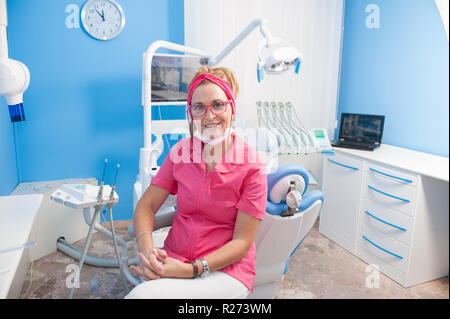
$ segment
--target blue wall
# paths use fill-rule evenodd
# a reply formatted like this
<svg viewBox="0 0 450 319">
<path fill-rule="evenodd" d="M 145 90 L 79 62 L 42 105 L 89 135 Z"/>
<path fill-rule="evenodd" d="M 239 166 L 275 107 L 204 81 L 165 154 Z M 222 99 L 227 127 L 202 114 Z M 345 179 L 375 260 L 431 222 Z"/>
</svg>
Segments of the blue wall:
<svg viewBox="0 0 450 319">
<path fill-rule="evenodd" d="M 141 104 L 141 94 L 142 54 L 153 41 L 164 40 L 184 44 L 184 0 L 118 0 L 125 12 L 126 24 L 121 34 L 115 39 L 108 41 L 99 41 L 90 37 L 81 29 L 66 29 L 66 5 L 73 3 L 81 7 L 85 0 L 8 0 L 8 32 L 10 57 L 24 62 L 31 72 L 31 83 L 24 96 L 25 121 L 17 124 L 17 154 L 20 165 L 19 182 L 53 180 L 69 178 L 94 177 L 101 179 L 104 158 L 109 158 L 110 164 L 105 183 L 112 184 L 115 163 L 120 163 L 117 191 L 121 199 L 113 212 L 116 220 L 131 219 L 133 215 L 132 193 L 139 165 L 139 150 L 143 145 L 143 112 Z M 11 152 L 12 137 L 11 124 L 4 127 L 6 103 L 2 100 L 0 148 Z M 0 174 L 5 163 L 15 163 L 12 157 L 4 159 L 0 157 Z M 14 182 L 14 174 L 9 177 L 8 190 Z"/>
<path fill-rule="evenodd" d="M 433 0 L 346 0 L 340 89 L 338 119 L 342 112 L 376 114 L 386 115 L 383 143 L 448 157 L 449 153 L 449 45 L 439 12 Z M 370 3 L 379 6 L 380 28 L 366 28 L 366 17 L 370 15 L 365 9 Z"/>
</svg>

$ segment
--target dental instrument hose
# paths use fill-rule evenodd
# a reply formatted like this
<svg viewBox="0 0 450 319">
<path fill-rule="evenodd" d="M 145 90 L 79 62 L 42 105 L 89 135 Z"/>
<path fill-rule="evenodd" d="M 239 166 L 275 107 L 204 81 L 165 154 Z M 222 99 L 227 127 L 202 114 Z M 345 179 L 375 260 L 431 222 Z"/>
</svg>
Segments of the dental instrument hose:
<svg viewBox="0 0 450 319">
<path fill-rule="evenodd" d="M 117 164 L 114 180 L 114 182 L 111 191 L 110 198 L 110 202 L 106 205 L 108 208 L 111 230 L 113 241 L 115 252 L 119 267 L 121 277 L 126 288 L 127 287 L 128 288 L 127 282 L 125 276 L 123 272 L 122 264 L 118 249 L 113 220 L 112 213 L 112 206 L 114 205 L 112 202 L 114 198 L 114 193 L 115 191 L 117 178 L 118 170 L 120 166 L 121 165 Z"/>
<path fill-rule="evenodd" d="M 116 238 L 114 225 L 112 215 L 112 211 L 111 207 L 108 207 L 108 209 L 110 221 L 112 235 L 114 246 L 115 252 L 119 267 L 120 271 L 121 277 L 126 288 L 127 287 L 128 289 L 128 285 L 123 272 L 122 264 L 118 249 L 117 242 Z"/>
</svg>

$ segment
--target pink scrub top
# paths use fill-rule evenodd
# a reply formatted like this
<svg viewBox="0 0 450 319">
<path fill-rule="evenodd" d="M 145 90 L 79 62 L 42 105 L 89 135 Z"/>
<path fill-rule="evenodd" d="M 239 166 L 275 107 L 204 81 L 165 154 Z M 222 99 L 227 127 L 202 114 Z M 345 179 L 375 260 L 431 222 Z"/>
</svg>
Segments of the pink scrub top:
<svg viewBox="0 0 450 319">
<path fill-rule="evenodd" d="M 233 143 L 219 163 L 207 174 L 202 154 L 201 143 L 197 138 L 184 138 L 174 145 L 156 176 L 152 178 L 151 183 L 169 191 L 172 195 L 177 194 L 177 210 L 174 216 L 173 224 L 165 241 L 163 249 L 167 252 L 168 256 L 185 262 L 204 257 L 213 252 L 232 240 L 238 210 L 263 221 L 267 198 L 267 180 L 264 160 L 246 143 L 239 137 L 233 134 Z M 244 258 L 219 270 L 230 275 L 243 283 L 249 290 L 253 291 L 256 251 L 254 241 Z"/>
</svg>

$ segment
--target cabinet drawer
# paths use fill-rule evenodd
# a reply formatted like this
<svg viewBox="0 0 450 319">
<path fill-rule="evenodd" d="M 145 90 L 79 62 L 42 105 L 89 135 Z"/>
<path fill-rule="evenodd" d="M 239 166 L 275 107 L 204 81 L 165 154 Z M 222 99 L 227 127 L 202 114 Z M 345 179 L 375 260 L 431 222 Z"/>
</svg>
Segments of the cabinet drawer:
<svg viewBox="0 0 450 319">
<path fill-rule="evenodd" d="M 358 244 L 361 248 L 378 257 L 387 263 L 404 273 L 407 273 L 408 259 L 408 246 L 376 230 L 364 223 L 361 223 L 361 230 Z"/>
<path fill-rule="evenodd" d="M 397 183 L 401 185 L 416 187 L 417 185 L 417 176 L 412 174 L 408 174 L 402 171 L 378 165 L 368 161 L 367 164 L 367 174 L 370 173 L 375 175 Z"/>
<path fill-rule="evenodd" d="M 361 213 L 361 222 L 366 224 L 375 229 L 393 238 L 402 242 L 407 245 L 410 244 L 412 231 L 412 218 L 404 214 L 373 202 L 371 200 L 365 199 Z"/>
<path fill-rule="evenodd" d="M 335 154 L 334 156 L 327 156 L 325 160 L 326 161 L 326 165 L 330 167 L 330 169 L 335 170 L 339 174 L 346 174 L 344 175 L 351 174 L 357 172 L 362 173 L 364 161 L 360 159 L 356 159 L 348 156 L 344 156 L 339 154 Z"/>
<path fill-rule="evenodd" d="M 404 185 L 390 179 L 374 173 L 370 172 L 367 172 L 364 190 L 365 197 L 379 204 L 386 206 L 386 207 L 400 211 L 410 216 L 414 216 L 416 196 L 416 188 L 406 185 Z"/>
<path fill-rule="evenodd" d="M 347 156 L 338 155 L 325 157 L 322 188 L 325 199 L 320 218 L 320 225 L 325 227 L 329 230 L 328 234 L 336 234 L 337 238 L 333 236 L 329 238 L 338 242 L 344 242 L 349 243 L 350 250 L 355 254 L 356 248 L 358 225 L 358 219 L 360 208 L 361 189 L 363 184 L 364 162 L 360 160 Z"/>
</svg>

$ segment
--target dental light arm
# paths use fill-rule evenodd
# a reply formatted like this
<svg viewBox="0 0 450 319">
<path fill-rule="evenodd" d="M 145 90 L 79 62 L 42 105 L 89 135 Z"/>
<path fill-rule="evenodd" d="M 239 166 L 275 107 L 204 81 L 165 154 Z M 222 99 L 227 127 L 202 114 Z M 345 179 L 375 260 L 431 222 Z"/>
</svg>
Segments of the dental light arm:
<svg viewBox="0 0 450 319">
<path fill-rule="evenodd" d="M 256 28 L 259 26 L 261 34 L 262 34 L 266 42 L 266 46 L 271 45 L 272 41 L 272 36 L 270 32 L 267 27 L 267 20 L 259 18 L 252 21 L 243 31 L 214 58 L 208 60 L 208 65 L 212 66 L 216 65 L 224 58 L 244 39 Z"/>
<path fill-rule="evenodd" d="M 9 60 L 8 53 L 7 32 L 6 34 L 7 21 L 6 0 L 0 0 L 0 95 L 5 96 L 7 104 L 9 105 L 9 109 L 12 123 L 25 120 L 23 109 L 23 94 L 28 87 L 30 80 L 30 74 L 28 68 L 22 63 L 16 60 L 10 59 Z"/>
</svg>

